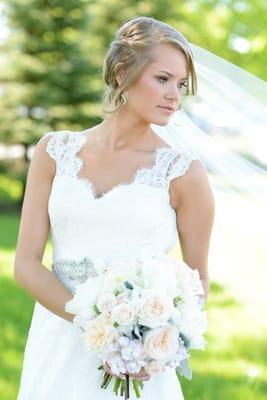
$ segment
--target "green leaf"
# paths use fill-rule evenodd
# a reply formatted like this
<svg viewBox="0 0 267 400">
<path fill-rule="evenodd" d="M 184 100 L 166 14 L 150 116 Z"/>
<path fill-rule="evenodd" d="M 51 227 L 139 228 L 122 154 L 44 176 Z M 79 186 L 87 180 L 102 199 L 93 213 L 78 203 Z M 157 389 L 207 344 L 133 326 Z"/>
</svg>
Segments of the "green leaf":
<svg viewBox="0 0 267 400">
<path fill-rule="evenodd" d="M 124 284 L 127 289 L 133 290 L 134 288 L 132 284 L 128 281 L 124 281 Z"/>
<path fill-rule="evenodd" d="M 182 299 L 180 296 L 178 296 L 174 298 L 173 301 L 174 306 L 177 307 L 177 306 Z"/>
<path fill-rule="evenodd" d="M 184 334 L 180 332 L 179 334 L 181 338 L 183 341 L 185 348 L 188 349 L 190 348 L 190 341 Z"/>
<path fill-rule="evenodd" d="M 96 315 L 100 315 L 101 313 L 97 306 L 96 307 L 96 303 L 93 307 L 94 311 L 95 311 Z"/>
<path fill-rule="evenodd" d="M 188 360 L 183 360 L 182 362 L 181 360 L 180 366 L 176 368 L 176 374 L 178 378 L 178 374 L 179 374 L 189 380 L 192 380 L 192 370 L 191 368 Z"/>
</svg>

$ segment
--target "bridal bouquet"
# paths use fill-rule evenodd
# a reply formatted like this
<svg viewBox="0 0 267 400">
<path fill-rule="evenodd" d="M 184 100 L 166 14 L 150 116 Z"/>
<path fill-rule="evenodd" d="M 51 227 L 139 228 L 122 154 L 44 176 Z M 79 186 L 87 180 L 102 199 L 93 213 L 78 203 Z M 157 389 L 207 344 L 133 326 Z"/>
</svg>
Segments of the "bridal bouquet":
<svg viewBox="0 0 267 400">
<path fill-rule="evenodd" d="M 181 375 L 191 380 L 192 372 L 188 361 L 191 349 L 204 349 L 206 342 L 203 335 L 207 327 L 207 320 L 206 313 L 200 303 L 201 297 L 204 293 L 198 270 L 191 268 L 182 261 L 164 256 L 157 259 L 153 258 L 124 263 L 120 262 L 98 265 L 98 275 L 77 286 L 74 298 L 66 303 L 65 310 L 76 315 L 73 322 L 82 328 L 82 335 L 86 346 L 97 354 L 102 363 L 98 369 L 104 369 L 105 362 L 109 365 L 112 375 L 106 372 L 101 387 L 106 388 L 114 377 L 114 393 L 124 395 L 125 399 L 129 399 L 130 374 L 137 374 L 142 368 L 150 375 L 164 371 L 166 367 L 175 368 L 177 376 Z M 140 397 L 143 381 L 130 379 L 137 398 Z M 125 379 L 119 378 L 123 374 Z"/>
</svg>

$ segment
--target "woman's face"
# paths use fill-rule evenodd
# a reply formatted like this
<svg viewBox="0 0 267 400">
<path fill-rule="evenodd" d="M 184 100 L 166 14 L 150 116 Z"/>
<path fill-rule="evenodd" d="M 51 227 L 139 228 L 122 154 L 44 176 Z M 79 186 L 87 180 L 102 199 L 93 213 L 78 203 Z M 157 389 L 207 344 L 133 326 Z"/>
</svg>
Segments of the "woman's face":
<svg viewBox="0 0 267 400">
<path fill-rule="evenodd" d="M 126 92 L 127 102 L 126 107 L 146 122 L 164 126 L 168 123 L 173 113 L 162 107 L 170 107 L 175 111 L 180 103 L 184 90 L 187 79 L 186 62 L 185 57 L 182 52 L 166 44 L 159 44 L 154 50 L 155 60 L 147 66 L 138 79 Z"/>
</svg>

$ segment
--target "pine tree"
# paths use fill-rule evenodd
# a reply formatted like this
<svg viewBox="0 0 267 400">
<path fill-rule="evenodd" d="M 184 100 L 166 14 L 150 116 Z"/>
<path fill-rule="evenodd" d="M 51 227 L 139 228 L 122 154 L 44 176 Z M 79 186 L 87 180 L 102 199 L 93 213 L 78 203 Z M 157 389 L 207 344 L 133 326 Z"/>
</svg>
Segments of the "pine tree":
<svg viewBox="0 0 267 400">
<path fill-rule="evenodd" d="M 0 109 L 3 118 L 0 119 L 0 141 L 21 143 L 27 146 L 34 142 L 48 130 L 69 129 L 78 130 L 89 126 L 97 120 L 97 109 L 95 105 L 100 99 L 101 86 L 95 84 L 95 79 L 99 74 L 99 66 L 95 65 L 93 56 L 86 52 L 88 44 L 84 42 L 84 34 L 90 23 L 90 17 L 87 12 L 88 8 L 88 1 L 82 0 L 55 0 L 14 0 L 7 5 L 7 14 L 12 33 L 8 41 L 2 48 L 2 52 L 8 53 L 8 63 L 1 80 L 3 91 L 1 98 Z"/>
</svg>

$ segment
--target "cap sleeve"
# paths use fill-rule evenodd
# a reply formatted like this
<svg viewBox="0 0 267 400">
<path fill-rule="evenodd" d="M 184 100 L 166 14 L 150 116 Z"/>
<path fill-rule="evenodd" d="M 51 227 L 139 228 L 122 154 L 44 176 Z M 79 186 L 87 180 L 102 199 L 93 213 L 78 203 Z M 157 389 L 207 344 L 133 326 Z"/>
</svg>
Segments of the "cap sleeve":
<svg viewBox="0 0 267 400">
<path fill-rule="evenodd" d="M 183 152 L 183 153 L 176 154 L 169 164 L 167 172 L 167 178 L 168 182 L 175 178 L 182 176 L 186 173 L 189 168 L 192 161 L 197 159 L 201 161 L 199 158 L 191 153 L 187 152 Z"/>
<path fill-rule="evenodd" d="M 66 150 L 68 139 L 67 131 L 50 131 L 46 133 L 45 133 L 40 140 L 41 141 L 48 137 L 50 137 L 49 141 L 47 142 L 46 151 L 49 155 L 49 156 L 55 160 L 58 165 L 64 157 Z"/>
<path fill-rule="evenodd" d="M 77 157 L 77 153 L 80 149 L 86 140 L 86 136 L 75 132 L 69 131 L 52 131 L 47 133 L 40 139 L 42 140 L 47 137 L 51 137 L 47 143 L 46 147 L 46 151 L 50 157 L 54 159 L 56 163 L 56 175 L 65 175 L 76 176 L 77 172 L 81 167 L 83 161 Z"/>
</svg>

